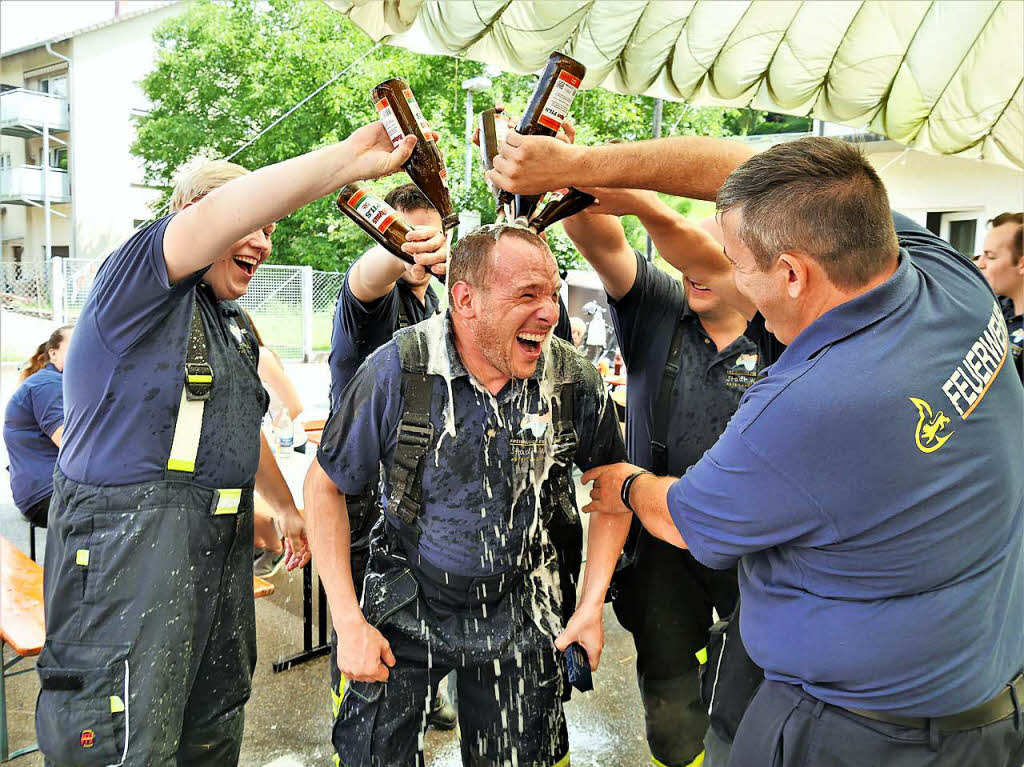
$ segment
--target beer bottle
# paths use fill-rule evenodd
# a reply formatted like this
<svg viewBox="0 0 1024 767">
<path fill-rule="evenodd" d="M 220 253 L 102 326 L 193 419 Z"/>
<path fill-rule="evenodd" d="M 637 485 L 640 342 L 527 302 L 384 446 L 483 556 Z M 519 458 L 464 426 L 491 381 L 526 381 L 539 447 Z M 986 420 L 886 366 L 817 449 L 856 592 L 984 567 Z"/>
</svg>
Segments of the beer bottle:
<svg viewBox="0 0 1024 767">
<path fill-rule="evenodd" d="M 536 233 L 539 234 L 556 222 L 580 212 L 595 202 L 596 197 L 571 187 L 567 189 L 549 193 L 546 198 L 545 204 L 529 224 L 529 228 Z"/>
<path fill-rule="evenodd" d="M 416 136 L 417 142 L 412 154 L 403 166 L 405 172 L 441 215 L 443 228 L 447 231 L 455 227 L 460 219 L 454 211 L 447 183 L 447 173 L 441 153 L 434 140 L 425 138 L 430 128 L 408 84 L 401 78 L 392 78 L 381 83 L 372 90 L 371 96 L 380 119 L 396 148 L 407 134 Z"/>
<path fill-rule="evenodd" d="M 507 122 L 502 113 L 492 107 L 479 115 L 479 145 L 482 165 L 485 172 L 493 169 L 493 161 L 499 150 L 500 145 L 504 142 L 508 131 Z M 498 191 L 488 179 L 488 184 L 493 194 L 497 197 Z"/>
<path fill-rule="evenodd" d="M 585 65 L 557 51 L 552 53 L 517 128 L 520 135 L 532 135 L 555 136 L 567 115 L 586 72 Z M 499 203 L 503 205 L 513 204 L 513 217 L 529 219 L 540 199 L 540 195 L 516 195 L 502 190 L 499 196 Z"/>
<path fill-rule="evenodd" d="M 338 208 L 374 240 L 396 257 L 411 264 L 415 264 L 414 258 L 401 249 L 410 230 L 409 225 L 402 220 L 395 209 L 382 200 L 374 196 L 366 189 L 354 184 L 348 184 L 341 189 L 337 202 Z"/>
</svg>

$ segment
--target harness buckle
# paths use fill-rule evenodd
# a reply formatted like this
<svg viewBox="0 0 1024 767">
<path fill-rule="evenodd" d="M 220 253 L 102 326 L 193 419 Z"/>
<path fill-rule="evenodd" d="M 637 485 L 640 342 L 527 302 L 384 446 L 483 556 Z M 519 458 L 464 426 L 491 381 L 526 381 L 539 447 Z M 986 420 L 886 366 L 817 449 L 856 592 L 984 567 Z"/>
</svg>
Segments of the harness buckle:
<svg viewBox="0 0 1024 767">
<path fill-rule="evenodd" d="M 399 423 L 398 434 L 398 440 L 417 447 L 427 447 L 431 444 L 434 434 L 434 427 L 432 423 L 427 422 L 426 425 L 421 425 L 410 423 L 404 419 Z"/>
<path fill-rule="evenodd" d="M 204 401 L 208 400 L 212 391 L 213 377 L 213 369 L 207 362 L 185 362 L 185 386 L 186 396 L 189 401 Z"/>
</svg>

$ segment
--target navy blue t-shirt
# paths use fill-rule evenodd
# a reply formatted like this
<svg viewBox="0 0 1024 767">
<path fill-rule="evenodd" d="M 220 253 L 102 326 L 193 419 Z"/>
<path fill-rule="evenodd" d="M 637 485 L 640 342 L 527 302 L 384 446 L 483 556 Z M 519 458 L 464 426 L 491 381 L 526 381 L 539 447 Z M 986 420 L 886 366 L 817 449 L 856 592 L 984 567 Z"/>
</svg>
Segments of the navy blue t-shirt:
<svg viewBox="0 0 1024 767">
<path fill-rule="evenodd" d="M 763 317 L 756 315 L 743 334 L 720 352 L 701 324 L 698 316 L 687 307 L 681 283 L 637 254 L 637 276 L 630 290 L 618 300 L 607 299 L 623 359 L 628 371 L 627 402 L 627 446 L 631 463 L 652 470 L 652 425 L 661 421 L 666 427 L 667 476 L 679 476 L 716 442 L 743 395 L 763 368 L 773 363 L 784 347 L 764 327 Z M 683 324 L 683 338 L 667 413 L 657 411 L 668 353 L 681 316 Z"/>
<path fill-rule="evenodd" d="M 415 324 L 438 313 L 439 301 L 432 284 L 428 286 L 422 303 L 405 282 L 400 279 L 391 291 L 379 299 L 364 303 L 354 296 L 349 286 L 349 273 L 346 273 L 338 298 L 334 317 L 329 364 L 331 379 L 330 399 L 332 413 L 343 390 L 364 360 L 374 351 L 388 341 L 400 325 L 400 314 L 403 309 L 409 324 Z"/>
<path fill-rule="evenodd" d="M 430 563 L 455 575 L 480 576 L 502 573 L 521 565 L 529 529 L 536 529 L 539 486 L 532 482 L 550 468 L 549 459 L 566 466 L 572 463 L 583 470 L 624 460 L 625 452 L 615 412 L 598 372 L 566 342 L 552 338 L 549 358 L 543 357 L 533 378 L 512 381 L 495 397 L 477 383 L 464 368 L 451 336 L 447 315 L 440 315 L 396 334 L 422 333 L 432 354 L 428 373 L 450 372 L 451 389 L 440 375 L 431 375 L 434 391 L 430 410 L 436 436 L 423 461 L 420 553 Z M 401 365 L 397 341 L 391 341 L 369 357 L 352 379 L 326 427 L 318 456 L 319 463 L 341 492 L 351 495 L 361 491 L 383 465 L 384 500 L 390 492 L 389 474 L 397 441 L 397 428 L 404 409 Z M 554 380 L 571 380 L 577 443 L 575 452 L 560 451 L 554 443 L 550 399 Z"/>
<path fill-rule="evenodd" d="M 902 216 L 895 216 L 901 248 L 898 270 L 885 283 L 829 311 L 800 333 L 763 378 L 749 388 L 719 442 L 671 488 L 668 498 L 672 518 L 694 556 L 706 565 L 723 569 L 739 563 L 742 633 L 751 658 L 765 669 L 767 678 L 797 684 L 829 704 L 931 718 L 964 711 L 993 698 L 1024 665 L 1024 434 L 1024 392 L 1009 359 L 1008 333 L 999 305 L 977 268 L 943 241 Z"/>
<path fill-rule="evenodd" d="M 205 269 L 170 285 L 163 253 L 163 234 L 172 216 L 167 216 L 138 231 L 102 263 L 80 317 L 65 365 L 65 431 L 58 466 L 73 481 L 102 486 L 159 481 L 165 477 L 184 380 L 184 367 L 193 306 L 198 304 L 214 378 L 211 398 L 206 402 L 194 481 L 211 488 L 236 488 L 252 485 L 258 464 L 260 423 L 269 398 L 257 375 L 258 347 L 233 301 L 218 302 L 209 287 L 201 282 Z"/>
<path fill-rule="evenodd" d="M 51 494 L 53 489 L 52 474 L 59 450 L 50 437 L 65 422 L 62 395 L 62 375 L 52 364 L 48 364 L 23 382 L 11 397 L 6 408 L 3 433 L 10 463 L 9 467 L 13 499 L 20 511 L 24 512 Z"/>
</svg>

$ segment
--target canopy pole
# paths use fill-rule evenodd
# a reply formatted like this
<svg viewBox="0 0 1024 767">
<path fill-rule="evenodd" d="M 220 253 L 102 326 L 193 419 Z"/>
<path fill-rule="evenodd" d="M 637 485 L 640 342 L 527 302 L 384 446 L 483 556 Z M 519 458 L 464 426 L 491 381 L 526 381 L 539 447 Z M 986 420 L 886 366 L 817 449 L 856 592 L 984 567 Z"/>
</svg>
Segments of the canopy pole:
<svg viewBox="0 0 1024 767">
<path fill-rule="evenodd" d="M 660 138 L 661 134 L 663 111 L 663 100 L 657 97 L 654 101 L 652 133 L 653 138 Z M 646 241 L 646 258 L 648 262 L 653 262 L 653 242 L 650 234 L 647 234 Z"/>
</svg>

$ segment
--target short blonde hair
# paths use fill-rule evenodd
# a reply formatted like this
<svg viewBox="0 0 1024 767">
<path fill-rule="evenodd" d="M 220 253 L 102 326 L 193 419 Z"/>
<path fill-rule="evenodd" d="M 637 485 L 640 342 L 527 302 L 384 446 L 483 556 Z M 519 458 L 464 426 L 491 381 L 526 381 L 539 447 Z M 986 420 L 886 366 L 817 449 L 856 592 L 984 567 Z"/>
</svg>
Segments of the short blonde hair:
<svg viewBox="0 0 1024 767">
<path fill-rule="evenodd" d="M 247 169 L 239 165 L 223 160 L 215 160 L 204 157 L 197 157 L 183 165 L 177 173 L 174 188 L 169 205 L 171 212 L 178 211 L 217 188 L 234 179 L 249 173 Z"/>
</svg>

